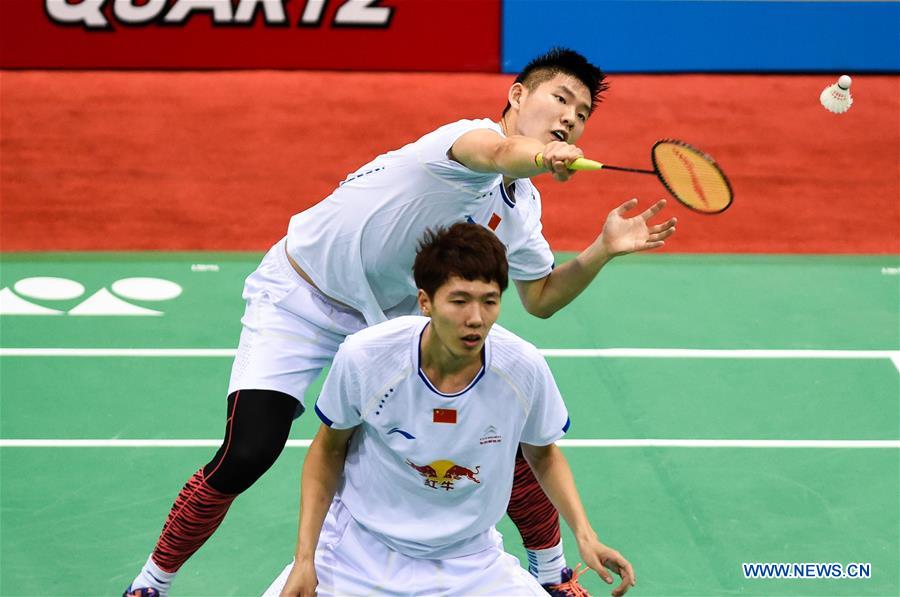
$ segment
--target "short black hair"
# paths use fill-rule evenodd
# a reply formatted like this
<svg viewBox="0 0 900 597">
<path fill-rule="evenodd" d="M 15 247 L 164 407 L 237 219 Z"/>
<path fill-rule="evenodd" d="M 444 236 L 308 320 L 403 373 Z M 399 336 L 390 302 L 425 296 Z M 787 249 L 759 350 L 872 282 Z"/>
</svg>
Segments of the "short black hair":
<svg viewBox="0 0 900 597">
<path fill-rule="evenodd" d="M 429 297 L 434 297 L 435 293 L 450 277 L 455 276 L 468 280 L 482 280 L 486 282 L 497 282 L 502 293 L 508 287 L 508 265 L 505 247 L 493 232 L 478 224 L 464 222 L 460 222 L 447 227 L 441 227 L 434 230 L 428 229 L 420 241 L 413 267 L 413 274 L 417 288 L 424 290 Z"/>
<path fill-rule="evenodd" d="M 555 47 L 531 60 L 519 74 L 513 83 L 521 83 L 531 91 L 542 83 L 561 73 L 569 75 L 579 80 L 589 91 L 591 95 L 591 113 L 603 99 L 602 94 L 610 88 L 605 73 L 579 53 L 571 49 L 560 47 Z M 503 112 L 503 116 L 507 113 L 511 106 L 508 102 Z"/>
</svg>

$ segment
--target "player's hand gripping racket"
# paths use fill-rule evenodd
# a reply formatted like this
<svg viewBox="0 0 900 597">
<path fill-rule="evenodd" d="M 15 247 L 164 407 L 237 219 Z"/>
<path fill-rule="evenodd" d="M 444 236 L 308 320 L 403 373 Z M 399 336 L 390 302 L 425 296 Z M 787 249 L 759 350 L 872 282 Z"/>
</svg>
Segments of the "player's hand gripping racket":
<svg viewBox="0 0 900 597">
<path fill-rule="evenodd" d="M 571 165 L 569 169 L 579 171 L 588 171 L 604 169 L 646 174 L 656 175 L 673 197 L 690 209 L 701 213 L 712 214 L 721 213 L 729 207 L 733 200 L 733 193 L 728 179 L 713 158 L 688 144 L 678 140 L 666 139 L 655 142 L 651 154 L 654 169 L 650 170 L 612 166 L 584 158 L 578 158 Z M 535 161 L 539 166 L 543 166 L 543 155 L 538 153 Z"/>
</svg>

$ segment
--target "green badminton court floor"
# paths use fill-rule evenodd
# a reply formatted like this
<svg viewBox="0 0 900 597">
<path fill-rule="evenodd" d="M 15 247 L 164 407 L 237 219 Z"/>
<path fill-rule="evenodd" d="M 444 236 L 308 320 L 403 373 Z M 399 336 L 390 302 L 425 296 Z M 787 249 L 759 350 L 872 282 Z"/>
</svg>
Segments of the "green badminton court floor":
<svg viewBox="0 0 900 597">
<path fill-rule="evenodd" d="M 602 540 L 621 550 L 634 563 L 639 581 L 633 595 L 899 595 L 900 591 L 900 266 L 897 256 L 730 256 L 638 255 L 615 261 L 571 307 L 544 322 L 525 315 L 513 290 L 506 295 L 501 323 L 543 349 L 569 406 L 572 422 L 565 447 L 590 517 Z M 174 497 L 184 481 L 211 456 L 224 428 L 224 393 L 240 326 L 242 281 L 262 256 L 248 253 L 29 253 L 1 255 L 0 348 L 0 595 L 117 595 L 127 586 L 149 553 Z M 291 444 L 268 474 L 236 502 L 218 534 L 182 569 L 171 595 L 259 595 L 290 559 L 295 538 L 300 466 L 318 420 L 307 414 L 294 425 Z M 871 578 L 746 579 L 741 563 L 869 563 Z M 505 518 L 500 524 L 508 550 L 524 560 L 515 528 Z M 592 572 L 584 581 L 593 594 L 609 594 Z M 569 564 L 579 562 L 573 541 L 565 535 Z M 136 292 L 134 278 L 149 278 L 157 284 Z M 33 278 L 56 278 L 41 291 Z M 55 314 L 17 315 L 25 309 Z M 71 440 L 97 440 L 87 447 Z M 144 315 L 116 314 L 141 309 Z"/>
</svg>

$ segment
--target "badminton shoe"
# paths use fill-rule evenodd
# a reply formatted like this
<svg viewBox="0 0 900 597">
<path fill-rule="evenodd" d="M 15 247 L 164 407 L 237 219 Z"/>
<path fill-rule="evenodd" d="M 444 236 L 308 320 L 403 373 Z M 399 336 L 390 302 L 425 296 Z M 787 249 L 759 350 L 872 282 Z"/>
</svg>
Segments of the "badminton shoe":
<svg viewBox="0 0 900 597">
<path fill-rule="evenodd" d="M 578 578 L 586 569 L 579 564 L 574 570 L 567 567 L 561 570 L 561 582 L 556 584 L 549 583 L 542 585 L 549 595 L 553 597 L 590 597 L 590 595 L 584 587 L 578 582 Z"/>
</svg>

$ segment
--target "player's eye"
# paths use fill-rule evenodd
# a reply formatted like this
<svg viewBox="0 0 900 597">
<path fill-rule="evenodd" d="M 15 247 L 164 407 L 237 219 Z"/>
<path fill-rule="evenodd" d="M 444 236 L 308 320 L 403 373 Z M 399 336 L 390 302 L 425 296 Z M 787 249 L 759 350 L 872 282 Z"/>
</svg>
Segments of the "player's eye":
<svg viewBox="0 0 900 597">
<path fill-rule="evenodd" d="M 556 97 L 560 103 L 565 104 L 566 104 L 566 101 L 564 97 L 559 95 L 555 95 L 554 97 Z"/>
<path fill-rule="evenodd" d="M 578 113 L 578 117 L 581 122 L 585 122 L 587 117 L 586 116 L 584 113 Z"/>
</svg>

